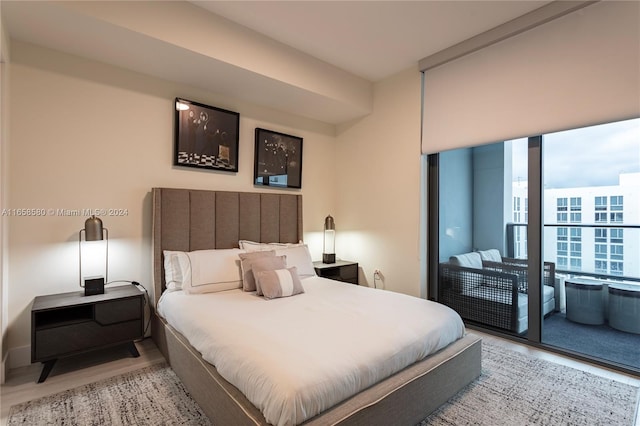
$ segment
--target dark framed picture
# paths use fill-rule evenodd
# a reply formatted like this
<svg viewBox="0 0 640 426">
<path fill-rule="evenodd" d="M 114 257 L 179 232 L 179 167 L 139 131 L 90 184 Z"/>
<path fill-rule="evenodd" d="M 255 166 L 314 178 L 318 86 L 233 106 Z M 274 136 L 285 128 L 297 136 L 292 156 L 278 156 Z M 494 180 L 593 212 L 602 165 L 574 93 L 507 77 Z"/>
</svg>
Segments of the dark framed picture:
<svg viewBox="0 0 640 426">
<path fill-rule="evenodd" d="M 302 166 L 302 138 L 260 128 L 256 128 L 255 133 L 254 184 L 282 188 L 301 188 Z"/>
<path fill-rule="evenodd" d="M 175 99 L 175 136 L 174 165 L 187 167 L 238 172 L 239 126 L 239 113 L 179 98 Z"/>
</svg>

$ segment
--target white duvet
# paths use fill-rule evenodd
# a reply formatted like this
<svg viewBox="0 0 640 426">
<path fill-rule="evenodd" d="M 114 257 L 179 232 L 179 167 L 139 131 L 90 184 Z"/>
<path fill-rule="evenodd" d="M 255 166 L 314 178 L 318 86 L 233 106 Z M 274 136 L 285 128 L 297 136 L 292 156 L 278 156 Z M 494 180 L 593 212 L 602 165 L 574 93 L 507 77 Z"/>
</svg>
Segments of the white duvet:
<svg viewBox="0 0 640 426">
<path fill-rule="evenodd" d="M 301 280 L 306 293 L 290 297 L 270 300 L 239 290 L 230 290 L 216 293 L 188 295 L 180 291 L 166 292 L 159 301 L 158 312 L 175 328 L 212 364 L 225 379 L 234 385 L 261 411 L 268 422 L 279 426 L 299 424 L 392 374 L 442 348 L 464 335 L 464 325 L 458 314 L 446 306 L 411 296 L 314 277 Z"/>
</svg>

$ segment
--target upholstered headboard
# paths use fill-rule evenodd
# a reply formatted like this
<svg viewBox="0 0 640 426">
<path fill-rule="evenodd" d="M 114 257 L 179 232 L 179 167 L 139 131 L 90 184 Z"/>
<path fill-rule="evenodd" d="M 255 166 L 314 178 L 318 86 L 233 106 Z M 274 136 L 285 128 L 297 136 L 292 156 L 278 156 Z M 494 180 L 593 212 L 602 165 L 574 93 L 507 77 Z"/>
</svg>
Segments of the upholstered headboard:
<svg viewBox="0 0 640 426">
<path fill-rule="evenodd" d="M 163 266 L 163 250 L 190 251 L 206 249 L 238 248 L 238 240 L 248 240 L 260 242 L 281 242 L 294 243 L 303 240 L 302 215 L 302 196 L 294 194 L 259 193 L 197 190 L 166 188 L 153 188 L 153 228 L 152 232 L 155 303 L 165 289 Z"/>
</svg>

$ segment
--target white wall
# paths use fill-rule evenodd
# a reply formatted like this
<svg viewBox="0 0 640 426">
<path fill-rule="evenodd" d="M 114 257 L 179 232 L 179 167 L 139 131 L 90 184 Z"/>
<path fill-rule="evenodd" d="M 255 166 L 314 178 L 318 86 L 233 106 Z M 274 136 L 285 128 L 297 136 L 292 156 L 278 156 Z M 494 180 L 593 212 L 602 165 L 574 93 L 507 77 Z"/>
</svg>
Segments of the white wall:
<svg viewBox="0 0 640 426">
<path fill-rule="evenodd" d="M 304 196 L 304 230 L 314 258 L 320 259 L 321 241 L 318 237 L 326 212 L 335 210 L 335 194 L 341 179 L 336 172 L 336 142 L 334 126 L 245 103 L 193 88 L 27 44 L 15 42 L 11 45 L 12 55 L 10 82 L 10 168 L 8 181 L 2 183 L 9 192 L 8 207 L 52 209 L 115 208 L 128 209 L 128 215 L 120 217 L 103 217 L 105 225 L 110 231 L 109 279 L 137 280 L 151 291 L 151 188 L 159 186 L 244 191 L 263 190 L 253 186 L 254 127 L 262 127 L 303 137 L 303 175 L 301 192 Z M 67 217 L 53 214 L 42 217 L 9 217 L 8 265 L 9 271 L 8 346 L 11 351 L 10 368 L 29 362 L 30 323 L 29 314 L 33 298 L 38 295 L 78 290 L 78 232 L 83 225 L 85 217 Z M 240 112 L 239 173 L 202 171 L 172 167 L 174 99 L 177 96 Z M 417 180 L 413 174 L 405 178 L 417 187 Z M 411 135 L 417 152 L 417 135 Z M 411 189 L 417 206 L 417 191 Z M 348 211 L 350 204 L 341 210 Z"/>
<path fill-rule="evenodd" d="M 6 35 L 6 29 L 0 11 L 0 212 L 6 205 L 7 193 L 4 183 L 8 174 L 7 161 L 8 110 L 9 77 L 8 76 L 9 50 L 8 39 Z M 7 350 L 7 345 L 5 344 L 7 320 L 7 309 L 6 286 L 8 282 L 7 277 L 7 273 L 8 269 L 5 265 L 5 257 L 7 241 L 7 231 L 6 233 L 7 222 L 6 215 L 0 216 L 0 383 L 4 383 L 5 375 L 5 365 Z"/>
<path fill-rule="evenodd" d="M 366 117 L 338 127 L 336 154 L 337 175 L 335 181 L 337 210 L 329 212 L 334 216 L 336 223 L 336 257 L 360 262 L 361 270 L 361 283 L 373 287 L 373 269 L 380 269 L 384 277 L 383 288 L 420 297 L 420 261 L 419 254 L 421 156 L 420 152 L 421 76 L 416 67 L 406 70 L 375 84 L 373 113 Z"/>
</svg>

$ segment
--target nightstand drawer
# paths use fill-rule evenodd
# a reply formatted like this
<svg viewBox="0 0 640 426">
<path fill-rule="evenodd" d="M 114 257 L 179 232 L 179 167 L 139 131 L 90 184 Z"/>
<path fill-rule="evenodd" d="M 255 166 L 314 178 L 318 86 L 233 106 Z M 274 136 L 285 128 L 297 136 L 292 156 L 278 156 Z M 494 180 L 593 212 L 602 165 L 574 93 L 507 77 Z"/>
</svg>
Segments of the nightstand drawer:
<svg viewBox="0 0 640 426">
<path fill-rule="evenodd" d="M 106 325 L 137 319 L 139 319 L 141 314 L 141 298 L 134 298 L 129 299 L 99 303 L 95 305 L 95 321 L 102 325 Z"/>
<path fill-rule="evenodd" d="M 337 267 L 327 268 L 323 270 L 322 276 L 326 278 L 343 281 L 351 282 L 358 279 L 358 270 L 357 263 L 353 265 L 348 265 Z"/>
<path fill-rule="evenodd" d="M 112 344 L 132 340 L 140 337 L 142 333 L 142 320 L 137 320 L 106 326 L 101 326 L 95 322 L 89 321 L 66 326 L 51 328 L 39 331 L 35 338 L 35 359 L 41 361 L 51 358 L 56 358 L 76 353 L 83 352 L 89 348 L 93 349 Z"/>
<path fill-rule="evenodd" d="M 314 262 L 314 266 L 317 274 L 321 277 L 340 281 L 355 284 L 359 284 L 359 272 L 358 263 L 346 261 L 337 261 L 336 263 L 330 264 L 325 264 L 321 262 Z"/>
<path fill-rule="evenodd" d="M 31 309 L 31 363 L 43 362 L 43 368 L 37 383 L 45 381 L 58 358 L 74 355 L 115 345 L 125 344 L 133 357 L 140 356 L 133 341 L 144 337 L 144 294 L 135 286 L 130 285 L 105 288 L 105 293 L 87 296 L 81 291 L 38 296 L 34 299 Z"/>
</svg>

